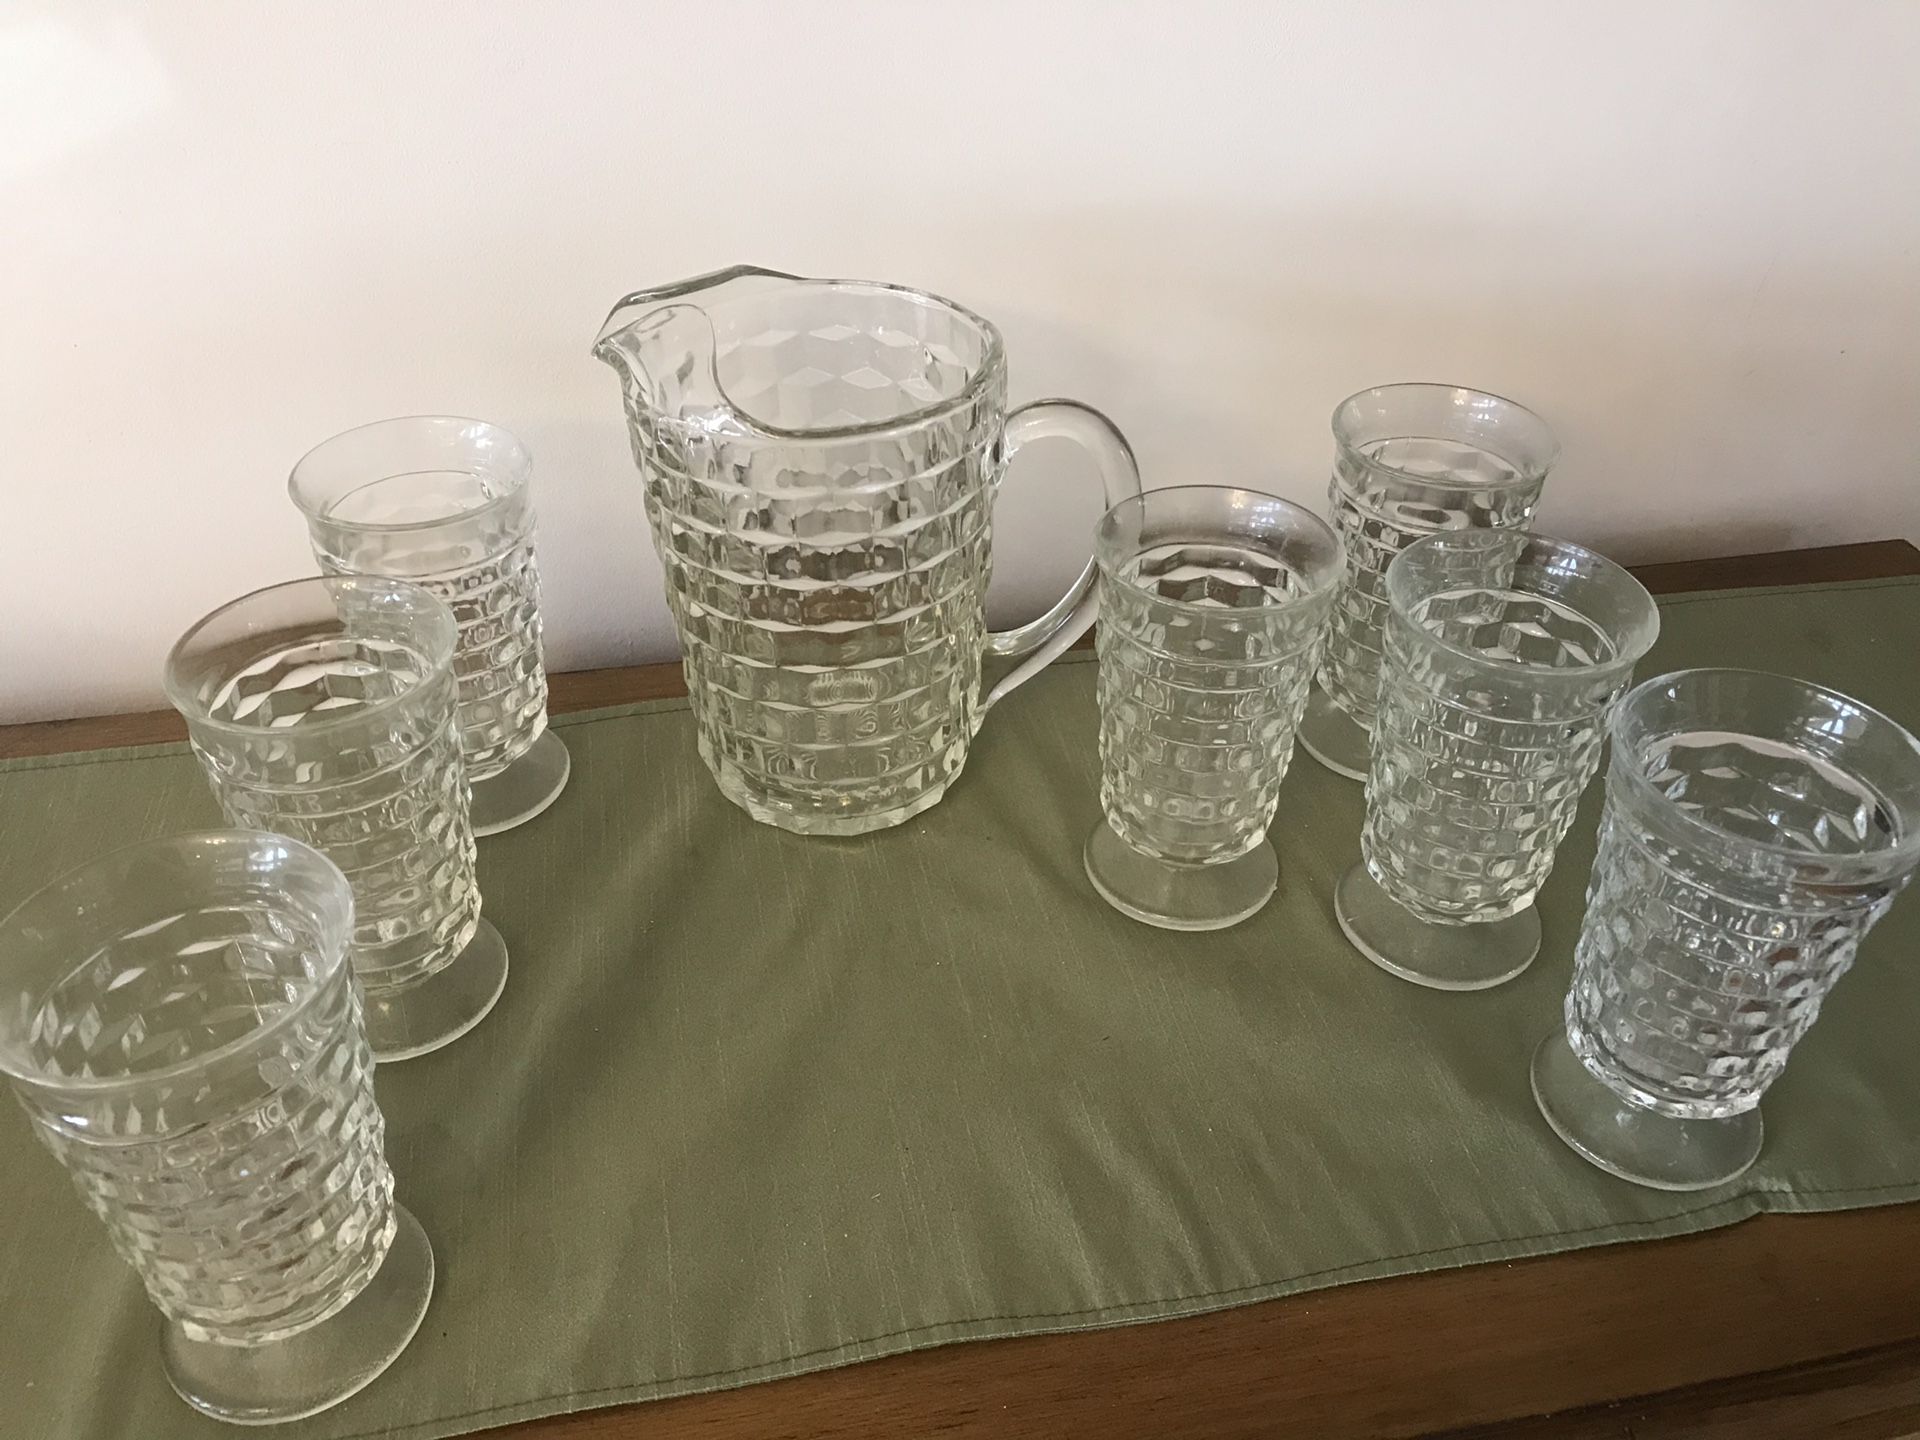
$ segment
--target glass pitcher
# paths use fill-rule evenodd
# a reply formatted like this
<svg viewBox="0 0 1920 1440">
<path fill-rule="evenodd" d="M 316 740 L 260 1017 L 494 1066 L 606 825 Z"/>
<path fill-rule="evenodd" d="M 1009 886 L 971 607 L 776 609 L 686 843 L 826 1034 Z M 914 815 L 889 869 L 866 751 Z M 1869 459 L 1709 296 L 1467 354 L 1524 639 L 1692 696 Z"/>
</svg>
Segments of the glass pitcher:
<svg viewBox="0 0 1920 1440">
<path fill-rule="evenodd" d="M 634 453 L 681 643 L 701 754 L 725 795 L 760 821 L 803 834 L 851 835 L 898 824 L 938 802 L 957 775 L 985 710 L 1065 650 L 1093 622 L 1092 561 L 1061 600 L 1031 623 L 1000 633 L 986 628 L 994 498 L 1009 458 L 1027 441 L 1056 435 L 1076 439 L 1096 461 L 1108 506 L 1140 491 L 1139 475 L 1124 436 L 1094 409 L 1053 399 L 1005 411 L 1006 363 L 1000 333 L 984 319 L 937 296 L 879 283 L 811 279 L 739 267 L 623 297 L 605 322 L 593 351 L 620 374 Z M 1022 660 L 982 697 L 983 656 Z"/>
</svg>

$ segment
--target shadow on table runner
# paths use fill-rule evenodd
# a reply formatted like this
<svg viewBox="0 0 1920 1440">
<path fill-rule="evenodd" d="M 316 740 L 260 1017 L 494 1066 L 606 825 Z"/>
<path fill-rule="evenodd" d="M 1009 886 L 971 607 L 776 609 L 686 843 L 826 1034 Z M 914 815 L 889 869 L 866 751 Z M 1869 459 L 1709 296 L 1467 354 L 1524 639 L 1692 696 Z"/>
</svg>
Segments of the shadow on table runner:
<svg viewBox="0 0 1920 1440">
<path fill-rule="evenodd" d="M 1230 931 L 1188 937 L 1134 925 L 1098 902 L 1081 872 L 1080 846 L 1098 810 L 1092 665 L 1079 655 L 995 708 L 950 798 L 898 830 L 854 840 L 801 839 L 754 824 L 722 800 L 697 761 L 684 702 L 654 702 L 560 720 L 575 762 L 571 788 L 538 822 L 481 844 L 485 909 L 513 950 L 507 994 L 483 1026 L 446 1050 L 378 1074 L 402 1196 L 434 1239 L 441 1279 L 425 1328 L 394 1370 L 336 1411 L 278 1430 L 290 1440 L 446 1436 L 570 1409 L 734 1385 L 943 1342 L 1169 1317 L 1359 1279 L 1699 1230 L 1769 1210 L 1829 1210 L 1920 1198 L 1920 1061 L 1908 1019 L 1920 1004 L 1920 899 L 1896 905 L 1767 1100 L 1768 1145 L 1753 1172 L 1720 1191 L 1670 1196 L 1609 1179 L 1549 1134 L 1527 1092 L 1529 1050 L 1557 1021 L 1592 850 L 1597 784 L 1542 896 L 1543 952 L 1528 974 L 1491 993 L 1446 995 L 1396 982 L 1348 949 L 1331 916 L 1332 883 L 1357 854 L 1362 792 L 1300 756 L 1281 796 L 1282 891 L 1258 917 Z M 8 1432 L 60 1440 L 153 1440 L 231 1433 L 176 1402 L 160 1373 L 155 1312 L 18 1118 L 0 1123 L 0 1336 Z M 1920 728 L 1920 580 L 1672 597 L 1661 642 L 1640 674 L 1700 663 L 1754 664 L 1833 684 Z M 192 760 L 178 746 L 0 764 L 0 905 L 111 844 L 215 821 Z"/>
</svg>

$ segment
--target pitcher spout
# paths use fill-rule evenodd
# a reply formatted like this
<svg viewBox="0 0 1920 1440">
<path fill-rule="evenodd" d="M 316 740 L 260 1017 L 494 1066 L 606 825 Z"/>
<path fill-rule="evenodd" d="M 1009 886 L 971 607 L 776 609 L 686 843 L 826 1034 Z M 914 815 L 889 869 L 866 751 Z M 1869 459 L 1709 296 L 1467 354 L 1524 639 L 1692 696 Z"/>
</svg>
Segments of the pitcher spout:
<svg viewBox="0 0 1920 1440">
<path fill-rule="evenodd" d="M 620 374 L 630 413 L 672 416 L 725 403 L 713 370 L 718 339 L 708 309 L 717 302 L 752 290 L 795 282 L 799 277 L 754 266 L 740 265 L 689 279 L 628 294 L 614 305 L 593 342 L 592 354 Z"/>
</svg>

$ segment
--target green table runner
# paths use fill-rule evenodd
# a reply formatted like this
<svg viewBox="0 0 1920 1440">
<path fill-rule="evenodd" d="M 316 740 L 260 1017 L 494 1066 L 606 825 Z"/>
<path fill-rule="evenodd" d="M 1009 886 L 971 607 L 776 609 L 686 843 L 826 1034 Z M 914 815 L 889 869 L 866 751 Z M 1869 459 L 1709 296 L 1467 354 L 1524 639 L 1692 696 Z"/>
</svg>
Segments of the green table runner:
<svg viewBox="0 0 1920 1440">
<path fill-rule="evenodd" d="M 369 1390 L 285 1437 L 442 1437 L 569 1409 L 723 1387 L 950 1341 L 1169 1317 L 1354 1280 L 1698 1230 L 1766 1211 L 1836 1209 L 1920 1198 L 1919 895 L 1895 907 L 1766 1102 L 1768 1145 L 1750 1174 L 1720 1191 L 1670 1196 L 1613 1180 L 1574 1157 L 1537 1118 L 1526 1079 L 1531 1046 L 1557 1021 L 1591 855 L 1598 784 L 1542 898 L 1543 953 L 1523 978 L 1485 994 L 1437 994 L 1391 979 L 1348 948 L 1330 914 L 1333 881 L 1357 854 L 1362 791 L 1299 757 L 1272 834 L 1282 857 L 1282 891 L 1258 917 L 1228 932 L 1184 937 L 1130 923 L 1095 898 L 1079 855 L 1098 808 L 1092 664 L 1074 656 L 995 710 L 948 800 L 900 829 L 852 841 L 798 838 L 756 824 L 722 800 L 698 762 L 684 702 L 654 702 L 559 720 L 574 759 L 572 786 L 544 817 L 480 845 L 485 909 L 512 947 L 512 978 L 493 1016 L 449 1049 L 378 1074 L 401 1192 L 437 1247 L 439 1290 L 414 1346 Z M 159 1369 L 156 1313 L 20 1117 L 0 1111 L 0 1432 L 59 1440 L 231 1435 L 174 1400 Z M 1675 597 L 1663 606 L 1665 634 L 1641 674 L 1704 662 L 1759 665 L 1830 683 L 1920 727 L 1920 580 Z M 182 746 L 0 765 L 0 906 L 101 849 L 218 818 Z"/>
</svg>

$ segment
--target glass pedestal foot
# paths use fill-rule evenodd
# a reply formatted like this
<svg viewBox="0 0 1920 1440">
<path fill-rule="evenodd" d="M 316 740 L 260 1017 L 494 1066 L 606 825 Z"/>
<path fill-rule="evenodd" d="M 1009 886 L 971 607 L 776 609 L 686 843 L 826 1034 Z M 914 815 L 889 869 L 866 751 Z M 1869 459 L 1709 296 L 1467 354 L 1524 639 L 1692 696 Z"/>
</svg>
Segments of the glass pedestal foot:
<svg viewBox="0 0 1920 1440">
<path fill-rule="evenodd" d="M 1298 744 L 1323 766 L 1341 776 L 1365 782 L 1370 764 L 1370 732 L 1357 722 L 1316 683 L 1310 688 L 1308 701 L 1297 735 Z"/>
<path fill-rule="evenodd" d="M 171 1386 L 190 1406 L 218 1420 L 245 1425 L 263 1425 L 295 1420 L 318 1413 L 352 1396 L 378 1377 L 409 1344 L 421 1324 L 432 1294 L 435 1268 L 431 1246 L 418 1223 L 404 1207 L 395 1205 L 396 1234 L 379 1269 L 363 1291 L 332 1317 L 288 1339 L 253 1347 L 237 1347 L 190 1339 L 174 1322 L 162 1327 L 163 1366 Z"/>
<path fill-rule="evenodd" d="M 508 970 L 508 948 L 495 928 L 482 916 L 468 945 L 446 966 L 419 981 L 397 987 L 362 987 L 365 1030 L 377 1063 L 390 1063 L 423 1055 L 447 1045 L 477 1025 L 491 1010 L 505 987 Z"/>
<path fill-rule="evenodd" d="M 1653 1188 L 1672 1191 L 1704 1190 L 1728 1182 L 1745 1172 L 1759 1155 L 1764 1137 L 1759 1109 L 1723 1119 L 1685 1119 L 1668 1116 L 1627 1101 L 1595 1077 L 1570 1047 L 1563 1029 L 1556 1029 L 1537 1046 L 1531 1066 L 1532 1089 L 1538 1108 L 1558 1137 L 1590 1163 L 1617 1177 Z"/>
<path fill-rule="evenodd" d="M 1402 979 L 1431 988 L 1460 991 L 1486 989 L 1503 983 L 1524 972 L 1539 950 L 1540 939 L 1539 917 L 1531 906 L 1503 919 L 1476 924 L 1442 925 L 1422 920 L 1393 899 L 1359 861 L 1338 882 L 1334 896 L 1336 918 L 1349 941 L 1372 962 Z"/>
<path fill-rule="evenodd" d="M 472 784 L 470 817 L 474 835 L 478 838 L 511 829 L 538 816 L 558 798 L 570 775 L 570 755 L 564 743 L 550 727 L 518 759 L 497 774 Z"/>
<path fill-rule="evenodd" d="M 1165 929 L 1197 931 L 1226 928 L 1251 916 L 1264 906 L 1277 887 L 1278 861 L 1273 847 L 1265 839 L 1246 855 L 1219 865 L 1172 864 L 1139 852 L 1122 840 L 1103 818 L 1091 834 L 1084 849 L 1084 867 L 1096 891 L 1116 909 L 1134 919 Z"/>
</svg>

